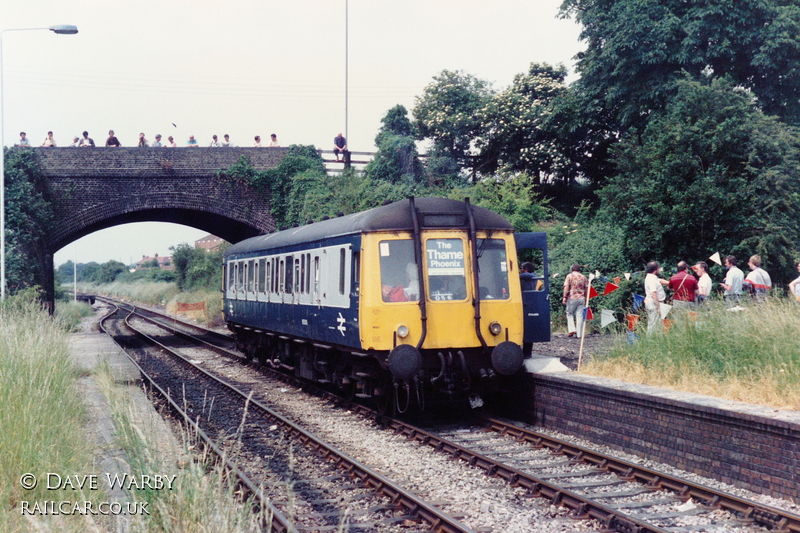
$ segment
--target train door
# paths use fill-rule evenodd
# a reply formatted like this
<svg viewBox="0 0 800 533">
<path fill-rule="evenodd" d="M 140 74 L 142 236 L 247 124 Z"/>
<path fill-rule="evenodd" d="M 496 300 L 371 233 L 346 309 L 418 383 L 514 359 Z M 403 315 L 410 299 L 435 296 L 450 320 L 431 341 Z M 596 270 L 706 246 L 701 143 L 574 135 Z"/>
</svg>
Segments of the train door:
<svg viewBox="0 0 800 533">
<path fill-rule="evenodd" d="M 534 233 L 515 233 L 515 238 L 518 254 L 519 268 L 530 262 L 533 266 L 533 273 L 525 274 L 520 273 L 522 290 L 524 331 L 523 340 L 526 349 L 525 356 L 530 355 L 530 344 L 534 342 L 550 342 L 550 312 L 549 289 L 549 277 L 546 234 L 542 232 Z"/>
</svg>

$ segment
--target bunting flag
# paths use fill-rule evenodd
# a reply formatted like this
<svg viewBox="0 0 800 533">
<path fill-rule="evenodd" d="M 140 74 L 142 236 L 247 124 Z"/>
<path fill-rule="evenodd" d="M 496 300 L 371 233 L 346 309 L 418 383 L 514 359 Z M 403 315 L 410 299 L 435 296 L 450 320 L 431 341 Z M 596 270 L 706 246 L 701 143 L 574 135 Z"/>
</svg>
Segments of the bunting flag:
<svg viewBox="0 0 800 533">
<path fill-rule="evenodd" d="M 630 345 L 634 344 L 639 337 L 631 331 L 630 331 L 628 332 L 627 333 L 627 341 Z"/>
<path fill-rule="evenodd" d="M 624 277 L 629 281 L 631 278 L 631 274 L 629 272 L 625 272 L 627 273 L 624 273 Z"/>
<path fill-rule="evenodd" d="M 558 277 L 561 274 L 559 273 L 555 273 L 551 276 L 554 278 Z"/>
<path fill-rule="evenodd" d="M 594 278 L 597 279 L 601 277 L 601 275 L 599 271 L 597 269 L 594 274 Z"/>
<path fill-rule="evenodd" d="M 596 289 L 592 286 L 590 284 L 589 291 L 589 299 L 590 299 L 599 295 L 599 294 Z"/>
<path fill-rule="evenodd" d="M 611 283 L 610 282 L 606 282 L 605 289 L 604 288 L 603 296 L 607 295 L 616 290 L 620 287 L 619 286 Z"/>
<path fill-rule="evenodd" d="M 665 319 L 668 314 L 671 310 L 673 306 L 670 305 L 665 303 L 660 303 L 659 307 L 660 311 L 660 318 Z"/>
<path fill-rule="evenodd" d="M 613 310 L 605 309 L 601 309 L 601 326 L 603 328 L 616 321 Z"/>
<path fill-rule="evenodd" d="M 632 332 L 634 330 L 637 323 L 640 317 L 640 315 L 632 314 L 627 314 L 626 316 L 628 325 L 628 329 Z"/>
<path fill-rule="evenodd" d="M 602 282 L 604 283 L 608 283 L 608 278 L 606 276 L 602 276 L 601 279 Z"/>
<path fill-rule="evenodd" d="M 587 320 L 591 320 L 594 318 L 593 315 L 591 308 L 587 306 L 587 307 L 584 308 L 584 320 L 589 321 Z"/>
<path fill-rule="evenodd" d="M 636 294 L 633 294 L 634 301 L 633 302 L 633 308 L 631 308 L 635 311 L 637 310 L 639 306 L 643 304 L 645 299 L 645 296 L 640 295 Z"/>
<path fill-rule="evenodd" d="M 621 281 L 621 277 L 617 277 L 613 278 L 613 284 L 619 286 Z"/>
<path fill-rule="evenodd" d="M 721 266 L 722 264 L 721 258 L 719 252 L 715 252 L 714 254 L 709 257 L 709 260 Z"/>
<path fill-rule="evenodd" d="M 667 333 L 668 333 L 671 327 L 672 327 L 673 321 L 668 319 L 663 319 L 664 330 L 666 334 Z"/>
</svg>

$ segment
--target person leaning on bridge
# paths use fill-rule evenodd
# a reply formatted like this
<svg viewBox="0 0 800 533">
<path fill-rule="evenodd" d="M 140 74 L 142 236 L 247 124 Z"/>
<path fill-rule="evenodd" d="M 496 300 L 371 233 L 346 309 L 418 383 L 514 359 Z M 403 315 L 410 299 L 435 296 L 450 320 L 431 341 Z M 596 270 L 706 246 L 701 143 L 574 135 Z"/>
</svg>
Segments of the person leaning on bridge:
<svg viewBox="0 0 800 533">
<path fill-rule="evenodd" d="M 336 158 L 336 161 L 340 161 L 339 157 L 339 153 L 346 154 L 347 150 L 347 143 L 346 138 L 341 134 L 343 133 L 339 133 L 334 139 L 334 147 L 333 151 Z"/>
<path fill-rule="evenodd" d="M 161 141 L 162 137 L 161 134 L 155 134 L 155 139 L 151 146 L 154 147 L 163 147 L 163 145 Z"/>
<path fill-rule="evenodd" d="M 47 135 L 42 144 L 40 145 L 43 147 L 55 147 L 57 146 L 53 136 L 53 132 L 52 131 L 48 131 Z"/>
<path fill-rule="evenodd" d="M 139 136 L 138 143 L 137 147 L 149 147 L 149 144 L 146 138 L 144 133 L 140 133 Z"/>
<path fill-rule="evenodd" d="M 261 143 L 261 139 L 259 135 L 256 135 L 254 138 L 254 142 L 253 147 L 262 147 Z"/>
<path fill-rule="evenodd" d="M 270 137 L 271 137 L 271 139 L 269 145 L 271 147 L 280 147 L 280 145 L 277 139 L 277 138 L 276 134 L 272 133 Z"/>
<path fill-rule="evenodd" d="M 232 145 L 229 134 L 224 134 L 223 138 L 223 142 L 221 144 L 222 147 L 231 147 Z"/>
<path fill-rule="evenodd" d="M 82 137 L 80 146 L 83 147 L 95 147 L 95 144 L 93 140 L 88 135 L 88 131 L 83 131 L 82 133 L 83 139 Z"/>
<path fill-rule="evenodd" d="M 20 132 L 20 137 L 19 141 L 15 144 L 15 146 L 20 147 L 30 147 L 30 143 L 27 137 L 25 132 Z"/>
<path fill-rule="evenodd" d="M 108 147 L 119 147 L 122 145 L 121 144 L 115 135 L 115 133 L 113 130 L 109 130 L 109 135 L 106 141 L 105 146 Z"/>
</svg>

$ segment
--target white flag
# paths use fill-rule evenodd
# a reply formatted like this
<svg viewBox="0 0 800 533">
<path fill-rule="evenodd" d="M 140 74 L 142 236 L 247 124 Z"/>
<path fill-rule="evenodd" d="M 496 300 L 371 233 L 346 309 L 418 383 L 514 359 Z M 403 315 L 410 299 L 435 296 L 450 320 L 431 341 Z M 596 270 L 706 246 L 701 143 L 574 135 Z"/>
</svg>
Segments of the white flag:
<svg viewBox="0 0 800 533">
<path fill-rule="evenodd" d="M 719 252 L 715 252 L 712 256 L 709 257 L 710 260 L 715 263 L 721 266 L 722 264 L 721 258 Z"/>
<path fill-rule="evenodd" d="M 603 309 L 601 311 L 601 327 L 605 327 L 610 324 L 616 321 L 613 310 Z"/>
<path fill-rule="evenodd" d="M 629 272 L 625 272 L 627 273 L 624 273 L 624 277 L 629 281 L 631 277 L 631 274 Z"/>
<path fill-rule="evenodd" d="M 665 319 L 668 314 L 669 313 L 673 306 L 664 303 L 660 303 L 660 315 L 662 320 Z"/>
</svg>

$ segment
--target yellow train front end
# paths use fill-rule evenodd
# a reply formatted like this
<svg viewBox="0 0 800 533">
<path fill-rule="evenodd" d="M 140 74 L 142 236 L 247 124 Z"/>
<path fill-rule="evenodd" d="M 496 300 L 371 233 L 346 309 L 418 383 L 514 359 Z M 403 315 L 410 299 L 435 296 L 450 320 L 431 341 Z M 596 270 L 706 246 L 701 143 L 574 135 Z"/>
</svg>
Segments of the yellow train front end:
<svg viewBox="0 0 800 533">
<path fill-rule="evenodd" d="M 519 270 L 513 233 L 509 230 L 482 230 L 462 227 L 408 231 L 364 233 L 361 244 L 360 325 L 362 346 L 367 350 L 386 354 L 384 364 L 396 381 L 418 396 L 425 387 L 452 397 L 478 393 L 487 387 L 496 385 L 498 375 L 512 375 L 522 366 L 523 317 Z"/>
</svg>

